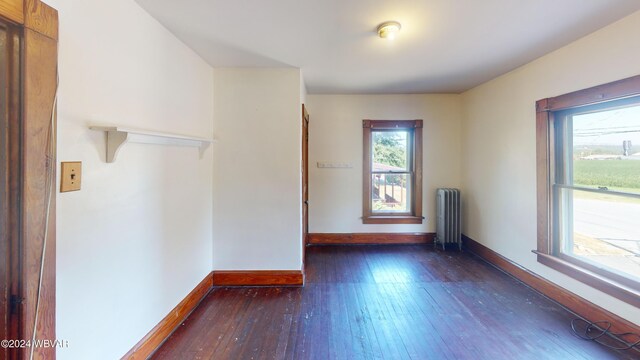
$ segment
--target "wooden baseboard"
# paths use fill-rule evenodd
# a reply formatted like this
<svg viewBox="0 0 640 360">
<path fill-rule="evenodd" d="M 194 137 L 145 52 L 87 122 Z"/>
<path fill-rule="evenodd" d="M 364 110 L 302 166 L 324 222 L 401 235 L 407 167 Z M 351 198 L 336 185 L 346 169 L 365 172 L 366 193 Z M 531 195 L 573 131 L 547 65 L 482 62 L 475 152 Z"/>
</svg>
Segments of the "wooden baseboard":
<svg viewBox="0 0 640 360">
<path fill-rule="evenodd" d="M 286 270 L 282 271 L 266 270 L 252 270 L 248 271 L 213 271 L 213 282 L 214 286 L 304 286 L 304 275 L 302 271 L 298 270 L 294 270 L 290 271 Z"/>
<path fill-rule="evenodd" d="M 510 260 L 463 234 L 463 240 L 465 249 L 481 258 L 492 265 L 513 277 L 566 308 L 577 315 L 589 321 L 599 321 L 604 320 L 612 322 L 612 332 L 622 333 L 627 332 L 640 333 L 640 327 L 633 323 L 600 307 L 581 297 L 557 285 Z"/>
<path fill-rule="evenodd" d="M 164 318 L 141 340 L 126 354 L 121 358 L 130 360 L 139 359 L 146 359 L 156 351 L 160 346 L 189 315 L 198 305 L 210 291 L 213 285 L 213 277 L 211 272 Z"/>
<path fill-rule="evenodd" d="M 433 243 L 435 237 L 435 233 L 308 233 L 308 245 L 370 245 L 393 244 L 428 244 Z"/>
</svg>

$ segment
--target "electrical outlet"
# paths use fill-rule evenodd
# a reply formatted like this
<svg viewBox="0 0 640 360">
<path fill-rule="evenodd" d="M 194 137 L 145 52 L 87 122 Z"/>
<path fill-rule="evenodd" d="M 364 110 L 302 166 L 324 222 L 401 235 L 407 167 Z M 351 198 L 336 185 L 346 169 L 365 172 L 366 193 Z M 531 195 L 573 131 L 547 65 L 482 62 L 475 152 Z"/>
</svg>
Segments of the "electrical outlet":
<svg viewBox="0 0 640 360">
<path fill-rule="evenodd" d="M 81 189 L 82 162 L 61 162 L 61 185 L 60 192 L 77 191 Z"/>
</svg>

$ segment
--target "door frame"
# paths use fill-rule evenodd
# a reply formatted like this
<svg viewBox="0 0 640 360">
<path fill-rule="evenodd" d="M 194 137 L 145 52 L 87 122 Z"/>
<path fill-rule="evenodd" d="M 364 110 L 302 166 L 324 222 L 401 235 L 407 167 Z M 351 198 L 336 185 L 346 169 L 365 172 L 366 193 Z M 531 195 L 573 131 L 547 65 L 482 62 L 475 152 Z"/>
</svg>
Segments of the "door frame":
<svg viewBox="0 0 640 360">
<path fill-rule="evenodd" d="M 301 164 L 302 180 L 302 256 L 303 272 L 306 259 L 306 247 L 308 243 L 309 224 L 308 199 L 309 172 L 308 159 L 309 129 L 309 114 L 304 104 L 302 104 L 302 129 L 301 144 L 302 160 Z"/>
<path fill-rule="evenodd" d="M 7 108 L 2 115 L 4 120 L 0 153 L 0 213 L 0 304 L 2 323 L 0 327 L 0 339 L 12 339 L 17 330 L 17 317 L 13 310 L 15 298 L 11 297 L 17 289 L 11 287 L 17 283 L 13 279 L 18 273 L 17 262 L 12 260 L 19 258 L 18 248 L 20 212 L 20 136 L 21 132 L 20 109 L 20 99 L 21 95 L 20 82 L 20 63 L 21 29 L 10 22 L 1 19 L 2 25 L 6 34 L 5 43 L 6 56 L 5 63 L 0 69 L 4 74 L 7 87 L 2 95 L 4 104 Z M 9 358 L 9 349 L 0 347 L 0 359 Z"/>
<path fill-rule="evenodd" d="M 58 14 L 56 10 L 38 0 L 0 0 L 0 16 L 4 22 L 13 24 L 21 33 L 20 92 L 22 106 L 18 106 L 21 134 L 14 134 L 18 143 L 18 154 L 14 160 L 19 168 L 15 178 L 18 183 L 17 189 L 11 189 L 11 196 L 17 200 L 15 221 L 9 241 L 11 247 L 9 285 L 13 305 L 1 310 L 9 312 L 10 335 L 8 339 L 31 340 L 34 334 L 34 325 L 37 320 L 35 339 L 55 340 L 55 225 L 56 133 L 55 100 L 57 88 L 58 30 Z M 11 348 L 6 355 L 7 359 L 29 359 L 31 348 Z M 34 358 L 55 359 L 55 347 L 34 347 Z"/>
</svg>

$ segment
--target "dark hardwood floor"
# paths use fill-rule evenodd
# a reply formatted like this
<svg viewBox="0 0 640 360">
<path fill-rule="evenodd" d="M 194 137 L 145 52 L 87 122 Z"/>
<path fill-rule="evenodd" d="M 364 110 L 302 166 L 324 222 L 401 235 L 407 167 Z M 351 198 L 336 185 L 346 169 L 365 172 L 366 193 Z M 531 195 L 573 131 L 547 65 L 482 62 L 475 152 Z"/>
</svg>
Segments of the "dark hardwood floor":
<svg viewBox="0 0 640 360">
<path fill-rule="evenodd" d="M 570 321 L 575 317 L 560 306 L 478 259 L 464 253 L 435 251 L 429 246 L 321 246 L 307 248 L 306 286 L 302 288 L 215 288 L 202 303 L 156 353 L 153 359 L 483 359 L 637 359 L 638 352 L 614 352 L 594 343 L 578 339 L 571 334 Z"/>
</svg>

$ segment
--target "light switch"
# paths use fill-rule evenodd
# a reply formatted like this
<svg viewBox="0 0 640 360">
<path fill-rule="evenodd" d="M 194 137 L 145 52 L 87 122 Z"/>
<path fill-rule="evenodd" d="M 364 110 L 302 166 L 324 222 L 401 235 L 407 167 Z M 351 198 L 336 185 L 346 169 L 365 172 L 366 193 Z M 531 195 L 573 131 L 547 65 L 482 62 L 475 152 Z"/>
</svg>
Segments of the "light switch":
<svg viewBox="0 0 640 360">
<path fill-rule="evenodd" d="M 61 185 L 60 192 L 77 191 L 81 189 L 81 184 L 82 162 L 61 162 Z"/>
</svg>

